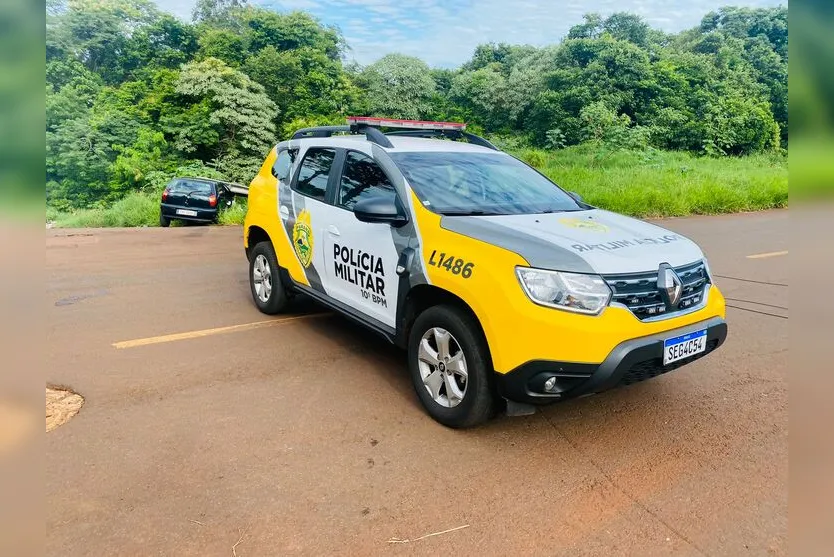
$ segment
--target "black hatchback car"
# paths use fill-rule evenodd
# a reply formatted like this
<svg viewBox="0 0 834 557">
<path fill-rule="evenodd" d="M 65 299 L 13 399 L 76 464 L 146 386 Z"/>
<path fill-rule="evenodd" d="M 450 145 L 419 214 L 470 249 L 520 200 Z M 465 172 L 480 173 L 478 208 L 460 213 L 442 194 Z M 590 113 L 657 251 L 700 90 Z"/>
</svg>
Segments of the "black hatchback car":
<svg viewBox="0 0 834 557">
<path fill-rule="evenodd" d="M 232 204 L 236 191 L 236 184 L 230 184 L 208 179 L 183 177 L 173 179 L 165 188 L 162 194 L 160 210 L 160 226 L 167 227 L 173 219 L 198 222 L 216 222 L 220 210 Z"/>
</svg>

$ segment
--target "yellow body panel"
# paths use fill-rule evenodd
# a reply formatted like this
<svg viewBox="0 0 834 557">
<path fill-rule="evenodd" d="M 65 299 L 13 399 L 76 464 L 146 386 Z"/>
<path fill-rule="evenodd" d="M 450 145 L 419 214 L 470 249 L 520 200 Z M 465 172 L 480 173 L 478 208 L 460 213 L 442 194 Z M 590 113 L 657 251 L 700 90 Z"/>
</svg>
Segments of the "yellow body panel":
<svg viewBox="0 0 834 557">
<path fill-rule="evenodd" d="M 425 269 L 432 284 L 456 295 L 471 307 L 481 324 L 489 346 L 495 370 L 500 373 L 506 373 L 531 360 L 546 360 L 583 363 L 601 363 L 616 346 L 624 341 L 678 328 L 716 316 L 725 317 L 725 299 L 714 285 L 710 288 L 707 307 L 690 314 L 649 323 L 641 322 L 626 308 L 608 307 L 598 316 L 583 315 L 541 306 L 533 303 L 522 290 L 515 273 L 515 266 L 528 264 L 522 257 L 508 250 L 441 228 L 440 216 L 429 211 L 412 194 L 412 203 L 422 242 L 421 250 Z M 471 277 L 467 278 L 430 264 L 432 253 L 442 253 L 474 264 Z"/>
<path fill-rule="evenodd" d="M 248 199 L 248 208 L 244 223 L 244 246 L 249 248 L 249 231 L 251 226 L 256 226 L 264 229 L 270 238 L 281 266 L 287 269 L 292 279 L 298 283 L 309 286 L 304 270 L 295 253 L 291 240 L 279 218 L 278 211 L 278 203 L 277 180 L 272 174 L 272 168 L 277 157 L 277 151 L 274 147 L 267 157 L 259 172 L 250 184 Z"/>
</svg>

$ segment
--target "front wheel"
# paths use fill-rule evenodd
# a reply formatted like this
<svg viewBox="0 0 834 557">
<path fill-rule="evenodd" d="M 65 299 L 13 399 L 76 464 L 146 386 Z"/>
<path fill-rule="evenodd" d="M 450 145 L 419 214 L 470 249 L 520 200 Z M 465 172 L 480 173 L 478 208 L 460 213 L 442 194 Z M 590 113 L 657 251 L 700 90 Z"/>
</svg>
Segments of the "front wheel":
<svg viewBox="0 0 834 557">
<path fill-rule="evenodd" d="M 276 254 L 270 241 L 264 241 L 257 244 L 251 252 L 249 268 L 250 287 L 255 304 L 262 313 L 272 315 L 281 312 L 287 304 L 287 295 L 280 277 Z"/>
<path fill-rule="evenodd" d="M 410 370 L 414 387 L 421 401 L 428 412 L 436 421 L 453 428 L 471 427 L 485 422 L 494 415 L 497 407 L 497 399 L 492 386 L 492 367 L 487 345 L 478 325 L 469 314 L 453 306 L 434 306 L 421 313 L 416 320 L 409 336 L 408 354 Z"/>
</svg>

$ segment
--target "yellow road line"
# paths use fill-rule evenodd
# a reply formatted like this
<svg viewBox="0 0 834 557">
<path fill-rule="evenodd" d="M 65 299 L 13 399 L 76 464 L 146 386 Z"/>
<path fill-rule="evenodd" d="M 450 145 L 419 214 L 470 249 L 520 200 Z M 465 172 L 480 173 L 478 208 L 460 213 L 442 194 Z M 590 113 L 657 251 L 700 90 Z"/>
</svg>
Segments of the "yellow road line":
<svg viewBox="0 0 834 557">
<path fill-rule="evenodd" d="M 237 332 L 272 326 L 297 320 L 318 317 L 328 313 L 314 313 L 316 314 L 302 315 L 290 317 L 282 319 L 275 319 L 223 327 L 186 332 L 117 342 L 111 345 L 117 349 L 122 349 L 176 341 L 204 337 L 213 335 Z"/>
<path fill-rule="evenodd" d="M 772 252 L 750 255 L 746 256 L 746 258 L 751 259 L 760 259 L 779 256 L 787 255 L 789 251 L 786 250 L 782 251 Z"/>
</svg>

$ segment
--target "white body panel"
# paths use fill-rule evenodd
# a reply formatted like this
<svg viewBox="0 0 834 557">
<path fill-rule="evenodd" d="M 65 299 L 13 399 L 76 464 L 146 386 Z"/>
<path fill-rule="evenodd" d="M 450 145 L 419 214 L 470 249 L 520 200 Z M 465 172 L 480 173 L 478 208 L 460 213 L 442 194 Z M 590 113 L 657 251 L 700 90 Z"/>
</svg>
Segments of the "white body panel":
<svg viewBox="0 0 834 557">
<path fill-rule="evenodd" d="M 352 212 L 339 207 L 327 206 L 318 220 L 322 229 L 316 231 L 325 244 L 321 252 L 323 267 L 319 273 L 328 295 L 391 327 L 395 326 L 397 298 L 399 281 L 395 271 L 398 255 L 392 238 L 390 225 L 379 223 L 365 223 L 358 220 Z"/>
</svg>

